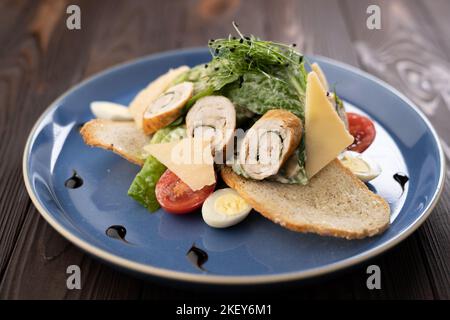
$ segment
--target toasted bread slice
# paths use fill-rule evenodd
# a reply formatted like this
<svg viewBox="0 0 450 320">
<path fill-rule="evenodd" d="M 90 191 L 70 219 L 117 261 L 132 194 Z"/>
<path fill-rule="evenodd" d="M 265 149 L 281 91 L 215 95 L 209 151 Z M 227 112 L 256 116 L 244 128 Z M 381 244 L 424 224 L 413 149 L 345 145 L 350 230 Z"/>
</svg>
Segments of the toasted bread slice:
<svg viewBox="0 0 450 320">
<path fill-rule="evenodd" d="M 85 123 L 80 132 L 86 144 L 93 146 L 102 148 L 113 151 L 131 162 L 142 166 L 144 162 L 142 155 L 142 148 L 149 143 L 151 137 L 144 134 L 142 130 L 138 129 L 133 121 L 116 121 L 100 119 L 95 119 Z"/>
<path fill-rule="evenodd" d="M 234 189 L 245 199 L 250 203 L 253 208 L 267 218 L 284 227 L 295 231 L 316 233 L 322 235 L 340 237 L 350 239 L 357 239 L 375 235 L 381 233 L 389 226 L 390 214 L 390 208 L 385 200 L 372 192 L 346 168 L 338 160 L 334 160 L 313 177 L 307 185 L 282 184 L 277 182 L 252 180 L 244 178 L 234 173 L 230 167 L 224 167 L 221 172 L 222 178 L 228 186 Z"/>
</svg>

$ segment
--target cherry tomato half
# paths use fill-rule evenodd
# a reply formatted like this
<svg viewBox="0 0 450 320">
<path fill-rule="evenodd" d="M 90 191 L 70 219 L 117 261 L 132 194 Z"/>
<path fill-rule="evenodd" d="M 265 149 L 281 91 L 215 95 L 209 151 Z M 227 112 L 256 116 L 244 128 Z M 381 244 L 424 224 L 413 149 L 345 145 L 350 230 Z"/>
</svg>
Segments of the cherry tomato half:
<svg viewBox="0 0 450 320">
<path fill-rule="evenodd" d="M 374 124 L 370 119 L 364 116 L 355 113 L 347 112 L 347 116 L 349 125 L 349 129 L 350 133 L 355 139 L 352 145 L 351 145 L 346 149 L 353 151 L 361 153 L 367 149 L 371 145 L 375 138 L 376 133 Z"/>
<path fill-rule="evenodd" d="M 179 214 L 183 214 L 188 213 L 200 208 L 206 199 L 215 189 L 215 184 L 210 186 L 206 186 L 200 190 L 194 191 L 172 172 L 167 169 L 160 178 L 156 186 L 155 191 L 157 200 L 163 209 L 170 213 Z"/>
</svg>

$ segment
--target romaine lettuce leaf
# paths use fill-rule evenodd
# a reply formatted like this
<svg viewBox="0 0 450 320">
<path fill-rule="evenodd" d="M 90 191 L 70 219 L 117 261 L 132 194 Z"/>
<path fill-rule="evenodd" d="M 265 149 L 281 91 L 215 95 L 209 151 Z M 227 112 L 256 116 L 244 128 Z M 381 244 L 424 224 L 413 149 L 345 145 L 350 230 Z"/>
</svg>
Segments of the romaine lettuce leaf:
<svg viewBox="0 0 450 320">
<path fill-rule="evenodd" d="M 181 140 L 181 139 L 186 138 L 187 134 L 186 133 L 186 127 L 183 125 L 175 127 L 166 127 L 159 130 L 153 135 L 151 140 L 150 143 L 152 144 L 167 143 L 169 142 Z"/>
<path fill-rule="evenodd" d="M 243 80 L 241 84 L 234 83 L 225 87 L 222 91 L 223 95 L 229 98 L 235 104 L 241 107 L 244 107 L 256 114 L 261 115 L 272 109 L 284 109 L 293 113 L 302 119 L 304 118 L 304 108 L 294 88 L 290 86 L 283 81 L 276 78 L 271 78 L 256 72 L 250 72 L 243 75 Z"/>
<path fill-rule="evenodd" d="M 155 192 L 156 183 L 167 168 L 155 158 L 153 156 L 149 156 L 146 160 L 140 172 L 136 176 L 131 185 L 128 191 L 128 195 L 152 212 L 156 211 L 160 206 L 156 199 Z"/>
</svg>

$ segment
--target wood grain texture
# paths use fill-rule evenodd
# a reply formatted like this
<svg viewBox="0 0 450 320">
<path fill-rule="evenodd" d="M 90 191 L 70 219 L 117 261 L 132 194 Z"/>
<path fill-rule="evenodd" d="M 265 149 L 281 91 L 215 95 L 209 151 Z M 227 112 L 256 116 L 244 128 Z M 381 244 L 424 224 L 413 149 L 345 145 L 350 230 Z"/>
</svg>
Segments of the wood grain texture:
<svg viewBox="0 0 450 320">
<path fill-rule="evenodd" d="M 46 107 L 60 94 L 82 79 L 89 57 L 85 50 L 79 50 L 81 42 L 87 47 L 91 46 L 94 34 L 88 30 L 94 29 L 96 18 L 96 11 L 91 1 L 77 2 L 83 9 L 83 30 L 79 32 L 70 32 L 65 27 L 65 21 L 61 18 L 53 29 L 45 54 L 35 28 L 31 27 L 39 13 L 38 6 L 32 15 L 26 6 L 16 8 L 17 3 L 10 4 L 12 8 L 22 12 L 20 29 L 14 24 L 4 33 L 20 35 L 21 41 L 15 40 L 9 44 L 8 52 L 0 61 L 0 99 L 3 103 L 0 121 L 3 134 L 12 139 L 1 139 L 0 148 L 3 155 L 8 155 L 7 161 L 1 161 L 0 168 L 3 178 L 0 184 L 1 197 L 0 236 L 0 272 L 2 279 L 0 286 L 0 297 L 41 299 L 46 298 L 60 299 L 67 298 L 98 298 L 131 297 L 135 296 L 127 290 L 135 281 L 128 278 L 124 286 L 119 279 L 124 279 L 122 275 L 96 262 L 73 247 L 55 233 L 38 214 L 26 194 L 21 172 L 21 163 L 22 153 L 26 138 L 34 122 Z M 81 291 L 68 291 L 65 284 L 66 269 L 69 264 L 76 264 L 88 272 L 89 277 L 84 283 L 89 289 Z M 66 250 L 67 245 L 72 250 Z"/>
<path fill-rule="evenodd" d="M 424 1 L 421 3 L 423 12 L 423 14 L 427 15 L 429 21 L 432 21 L 433 26 L 431 31 L 436 34 L 436 36 L 439 40 L 441 46 L 445 47 L 447 58 L 450 58 L 450 38 L 448 34 L 448 30 L 450 30 L 450 21 L 448 17 L 449 9 L 449 5 L 447 0 L 435 0 L 432 2 L 428 1 Z"/>
<path fill-rule="evenodd" d="M 63 239 L 41 218 L 27 196 L 21 177 L 21 157 L 27 135 L 38 116 L 59 95 L 86 77 L 113 65 L 151 53 L 184 47 L 203 46 L 208 39 L 220 37 L 231 32 L 231 21 L 235 20 L 246 33 L 252 33 L 264 38 L 296 44 L 304 52 L 324 55 L 363 68 L 395 86 L 415 101 L 430 118 L 440 134 L 450 160 L 449 94 L 448 89 L 450 46 L 447 31 L 449 27 L 445 13 L 450 11 L 450 2 L 445 0 L 425 1 L 371 1 L 349 0 L 326 1 L 191 0 L 116 1 L 98 0 L 69 1 L 80 6 L 82 13 L 82 30 L 70 31 L 65 28 L 65 1 L 55 0 L 33 1 L 0 1 L 0 129 L 3 137 L 12 137 L 0 140 L 0 173 L 2 177 L 0 181 L 0 298 L 61 299 L 193 299 L 225 298 L 229 293 L 202 291 L 193 293 L 185 288 L 167 286 L 135 279 L 98 262 Z M 276 287 L 266 291 L 256 287 L 233 295 L 259 298 L 277 296 L 291 299 L 362 298 L 370 299 L 391 298 L 419 299 L 450 298 L 450 224 L 449 217 L 450 195 L 447 187 L 440 202 L 427 222 L 408 239 L 386 254 L 343 273 L 301 285 Z M 382 6 L 383 29 L 378 32 L 365 29 L 366 9 L 369 2 Z M 370 264 L 379 264 L 382 271 L 382 290 L 367 290 L 365 268 Z M 71 264 L 79 265 L 82 271 L 82 290 L 67 290 L 66 285 L 66 267 Z"/>
</svg>

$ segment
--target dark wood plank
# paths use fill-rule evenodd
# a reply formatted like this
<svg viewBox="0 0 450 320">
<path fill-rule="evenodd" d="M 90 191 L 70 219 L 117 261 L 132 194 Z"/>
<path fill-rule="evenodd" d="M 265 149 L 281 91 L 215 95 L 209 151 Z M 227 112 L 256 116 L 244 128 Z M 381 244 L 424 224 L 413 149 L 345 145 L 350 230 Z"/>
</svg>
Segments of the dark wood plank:
<svg viewBox="0 0 450 320">
<path fill-rule="evenodd" d="M 13 257 L 9 263 L 6 276 L 0 287 L 0 299 L 7 299 L 113 299 L 137 298 L 140 291 L 140 282 L 121 274 L 94 260 L 72 245 L 55 232 L 38 214 L 35 208 L 30 208 L 27 213 L 27 220 L 22 230 L 14 250 Z M 79 265 L 81 272 L 81 290 L 68 290 L 66 284 L 67 277 L 66 270 L 69 265 Z"/>
<path fill-rule="evenodd" d="M 446 146 L 450 139 L 450 105 L 447 94 L 450 72 L 449 55 L 442 43 L 442 37 L 435 31 L 434 22 L 424 9 L 420 1 L 348 1 L 344 1 L 344 10 L 347 14 L 347 21 L 349 25 L 361 65 L 365 69 L 391 84 L 413 100 L 424 112 L 435 126 Z M 390 273 L 397 272 L 398 278 L 392 280 L 393 284 L 408 276 L 397 266 L 400 261 L 402 266 L 406 265 L 413 269 L 415 274 L 419 272 L 426 272 L 421 279 L 429 278 L 432 296 L 427 295 L 423 297 L 450 298 L 450 278 L 448 270 L 450 269 L 450 250 L 448 238 L 450 231 L 450 219 L 448 213 L 450 198 L 447 186 L 439 204 L 431 216 L 413 237 L 404 242 L 408 245 L 403 260 L 386 260 Z M 382 30 L 369 30 L 364 27 L 366 18 L 365 9 L 372 3 L 380 4 L 382 17 Z M 419 263 L 425 267 L 418 270 Z"/>
<path fill-rule="evenodd" d="M 433 1 L 422 1 L 417 4 L 422 8 L 422 13 L 427 16 L 429 23 L 431 29 L 430 32 L 434 33 L 439 42 L 440 46 L 444 48 L 448 59 L 450 56 L 450 38 L 448 35 L 448 31 L 450 28 L 450 21 L 448 17 L 448 14 L 450 10 L 450 3 L 446 0 L 435 0 Z"/>
<path fill-rule="evenodd" d="M 448 17 L 450 10 L 450 2 L 443 0 L 438 0 L 431 2 L 421 2 L 423 9 L 423 13 L 427 15 L 428 19 L 433 27 L 432 31 L 446 54 L 447 58 L 446 68 L 443 70 L 439 70 L 444 86 L 437 88 L 442 91 L 442 97 L 447 108 L 450 110 L 450 90 L 448 86 L 450 82 L 450 38 L 447 31 L 450 30 L 450 21 Z M 441 232 L 438 238 L 432 235 L 432 230 L 427 230 L 430 232 L 432 241 L 423 244 L 427 247 L 427 251 L 439 256 L 434 258 L 442 263 L 437 265 L 438 270 L 430 270 L 430 276 L 434 278 L 440 291 L 449 290 L 450 283 L 448 267 L 450 258 L 450 250 L 447 245 L 442 251 L 434 252 L 437 246 L 442 246 L 441 241 L 445 244 L 450 243 L 450 234 Z M 450 179 L 450 169 L 448 166 L 447 173 L 446 189 L 444 191 L 442 199 L 437 207 L 437 211 L 445 213 L 438 216 L 432 216 L 436 221 L 434 225 L 449 225 L 450 199 L 449 193 Z M 443 147 L 447 158 L 448 163 L 450 163 L 450 136 L 441 133 Z M 445 119 L 439 121 L 445 125 L 450 122 L 450 116 Z"/>
<path fill-rule="evenodd" d="M 82 7 L 83 27 L 82 31 L 70 31 L 65 28 L 65 7 L 58 6 L 56 11 L 51 13 L 59 16 L 50 24 L 42 22 L 48 19 L 48 6 L 54 1 L 42 1 L 31 15 L 27 10 L 23 15 L 23 30 L 8 30 L 13 34 L 21 34 L 17 41 L 12 41 L 9 48 L 0 61 L 0 100 L 5 102 L 2 106 L 1 121 L 3 134 L 15 139 L 2 139 L 0 150 L 9 156 L 8 161 L 1 161 L 0 168 L 3 178 L 0 184 L 1 195 L 0 238 L 0 263 L 2 279 L 0 287 L 0 296 L 7 298 L 55 299 L 70 298 L 98 298 L 102 299 L 134 297 L 141 291 L 139 282 L 110 269 L 87 256 L 58 235 L 38 214 L 28 199 L 21 177 L 21 156 L 26 137 L 34 122 L 43 110 L 60 94 L 82 79 L 89 57 L 87 49 L 94 43 L 94 32 L 97 21 L 96 13 L 101 11 L 92 1 L 84 1 L 77 3 Z M 66 269 L 69 264 L 79 265 L 86 277 L 81 291 L 69 291 L 66 287 Z"/>
<path fill-rule="evenodd" d="M 350 34 L 343 17 L 343 13 L 337 1 L 333 1 L 321 0 L 317 1 L 311 0 L 301 1 L 301 3 L 297 2 L 297 10 L 291 13 L 293 19 L 299 19 L 301 23 L 300 33 L 304 40 L 303 51 L 308 54 L 322 55 L 328 57 L 356 66 L 357 64 L 356 54 L 352 47 L 352 43 L 350 38 Z M 285 11 L 291 11 L 288 7 Z"/>
<path fill-rule="evenodd" d="M 34 94 L 28 88 L 32 86 L 37 87 L 38 83 L 36 74 L 41 62 L 39 51 L 31 36 L 25 37 L 29 32 L 26 24 L 17 24 L 10 20 L 9 12 L 14 19 L 30 22 L 33 18 L 29 8 L 22 2 L 9 2 L 1 3 L 5 11 L 1 11 L 5 17 L 5 21 L 9 21 L 9 25 L 2 24 L 2 28 L 0 32 L 0 37 L 5 45 L 0 52 L 0 101 L 3 109 L 0 115 L 0 129 L 3 137 L 12 137 L 1 139 L 0 144 L 0 151 L 2 155 L 7 155 L 7 161 L 1 161 L 0 166 L 1 179 L 0 187 L 0 276 L 2 276 L 16 240 L 30 202 L 22 181 L 21 157 L 26 138 L 31 127 L 32 118 L 38 117 L 40 111 L 39 106 L 28 110 L 25 106 L 27 99 L 33 99 Z M 21 41 L 15 39 L 25 39 Z"/>
<path fill-rule="evenodd" d="M 414 101 L 431 120 L 441 136 L 447 143 L 450 139 L 450 128 L 447 124 L 450 119 L 450 96 L 448 85 L 450 78 L 450 56 L 443 45 L 442 38 L 433 26 L 435 19 L 431 19 L 422 6 L 422 1 L 380 1 L 383 25 L 381 30 L 369 30 L 364 27 L 366 16 L 365 11 L 370 1 L 357 2 L 347 1 L 347 12 L 352 14 L 346 19 L 351 24 L 355 40 L 355 44 L 361 64 L 368 70 L 393 85 Z"/>
</svg>

